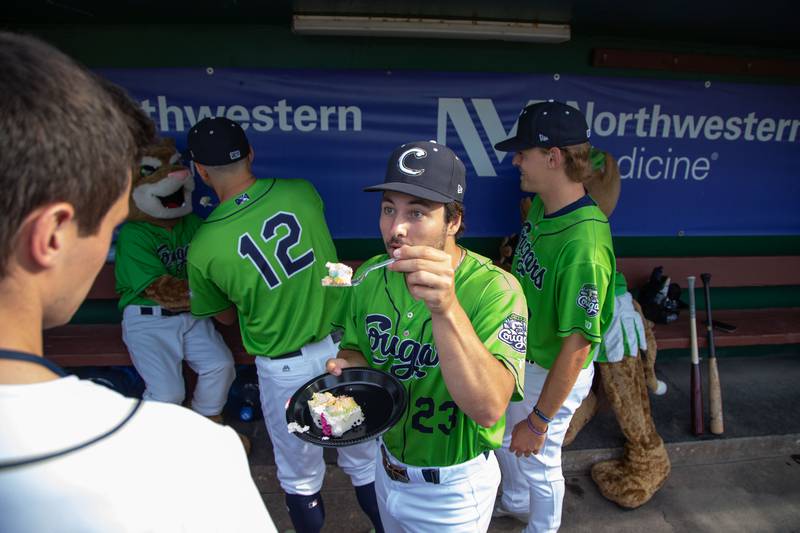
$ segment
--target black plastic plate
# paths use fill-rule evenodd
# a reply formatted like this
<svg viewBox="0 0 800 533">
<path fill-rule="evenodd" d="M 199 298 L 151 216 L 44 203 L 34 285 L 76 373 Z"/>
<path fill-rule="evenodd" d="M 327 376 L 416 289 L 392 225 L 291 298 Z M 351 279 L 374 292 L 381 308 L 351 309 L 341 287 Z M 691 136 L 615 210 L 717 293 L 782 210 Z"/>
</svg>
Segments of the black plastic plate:
<svg viewBox="0 0 800 533">
<path fill-rule="evenodd" d="M 307 442 L 324 447 L 342 447 L 354 445 L 376 438 L 388 430 L 399 420 L 406 408 L 407 396 L 403 385 L 393 376 L 382 371 L 368 368 L 346 368 L 339 377 L 326 373 L 312 379 L 297 390 L 288 403 L 286 411 L 287 424 L 295 422 L 301 426 L 309 426 L 309 431 L 303 433 L 295 432 L 294 435 Z M 362 409 L 365 419 L 363 423 L 347 431 L 340 437 L 331 437 L 323 439 L 322 431 L 314 423 L 307 403 L 315 392 L 330 392 L 336 395 L 351 395 Z"/>
</svg>

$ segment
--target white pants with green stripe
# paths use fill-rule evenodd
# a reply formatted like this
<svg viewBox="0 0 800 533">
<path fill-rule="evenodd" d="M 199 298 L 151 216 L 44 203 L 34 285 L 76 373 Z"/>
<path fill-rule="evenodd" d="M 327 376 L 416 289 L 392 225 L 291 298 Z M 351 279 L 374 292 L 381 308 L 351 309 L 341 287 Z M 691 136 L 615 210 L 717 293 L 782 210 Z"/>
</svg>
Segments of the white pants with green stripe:
<svg viewBox="0 0 800 533">
<path fill-rule="evenodd" d="M 336 357 L 338 347 L 329 336 L 321 341 L 309 344 L 301 348 L 302 355 L 293 358 L 272 360 L 267 357 L 255 357 L 260 391 L 260 398 L 266 426 L 272 442 L 280 485 L 288 494 L 313 495 L 320 491 L 326 470 L 322 448 L 301 440 L 287 430 L 286 406 L 294 393 L 309 380 L 325 372 L 325 365 L 328 358 Z M 375 475 L 374 465 L 377 448 L 376 440 L 338 449 L 338 465 L 349 475 L 354 486 L 362 486 L 373 482 Z"/>
<path fill-rule="evenodd" d="M 519 458 L 509 450 L 513 427 L 530 414 L 538 399 L 549 371 L 538 365 L 528 362 L 526 366 L 524 393 L 524 401 L 510 403 L 506 413 L 506 430 L 502 448 L 496 451 L 502 474 L 502 493 L 501 505 L 505 510 L 522 514 L 530 513 L 530 519 L 524 533 L 556 532 L 560 526 L 565 484 L 561 466 L 561 447 L 572 416 L 590 390 L 594 372 L 593 364 L 580 372 L 573 388 L 567 398 L 550 423 L 545 442 L 539 454 Z"/>
</svg>

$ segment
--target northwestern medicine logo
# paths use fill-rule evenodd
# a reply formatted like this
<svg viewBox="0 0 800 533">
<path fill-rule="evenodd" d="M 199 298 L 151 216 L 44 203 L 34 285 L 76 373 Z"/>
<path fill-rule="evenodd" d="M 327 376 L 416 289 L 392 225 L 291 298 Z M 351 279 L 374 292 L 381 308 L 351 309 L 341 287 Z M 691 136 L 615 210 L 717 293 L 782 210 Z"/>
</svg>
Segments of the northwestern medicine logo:
<svg viewBox="0 0 800 533">
<path fill-rule="evenodd" d="M 613 136 L 631 138 L 632 142 L 656 139 L 701 140 L 714 142 L 733 141 L 792 143 L 800 139 L 800 120 L 759 116 L 754 112 L 745 112 L 737 116 L 679 114 L 664 110 L 660 104 L 653 104 L 626 112 L 614 112 L 603 109 L 592 100 L 580 104 L 574 100 L 565 102 L 585 114 L 593 138 Z M 516 134 L 516 117 L 507 132 L 491 98 L 438 98 L 437 142 L 447 145 L 455 144 L 454 139 L 448 139 L 448 133 L 454 130 L 478 176 L 487 177 L 497 176 L 496 170 L 510 154 L 493 149 L 494 144 Z M 713 162 L 720 156 L 715 150 L 706 156 L 689 156 L 677 153 L 672 147 L 659 148 L 659 153 L 648 152 L 645 146 L 632 145 L 617 157 L 621 179 L 703 181 L 711 174 Z M 542 99 L 528 101 L 525 105 L 546 101 Z"/>
<path fill-rule="evenodd" d="M 602 147 L 602 138 L 625 138 L 626 146 L 618 151 L 617 159 L 622 179 L 686 181 L 703 181 L 711 175 L 712 167 L 720 154 L 716 151 L 701 155 L 680 153 L 681 149 L 669 145 L 669 141 L 689 141 L 698 140 L 719 143 L 731 142 L 792 143 L 800 140 L 800 119 L 764 116 L 748 110 L 738 111 L 724 115 L 682 113 L 660 103 L 634 104 L 622 111 L 605 109 L 604 102 L 567 100 L 567 104 L 583 112 L 586 117 L 592 137 Z M 259 133 L 273 132 L 322 133 L 333 135 L 349 132 L 363 132 L 363 124 L 375 117 L 366 116 L 360 106 L 351 102 L 339 103 L 292 101 L 285 98 L 248 105 L 188 105 L 170 100 L 163 94 L 140 101 L 142 108 L 157 124 L 161 132 L 183 132 L 206 116 L 224 116 L 238 122 L 244 129 Z M 436 119 L 437 143 L 456 147 L 461 144 L 478 177 L 495 177 L 509 154 L 493 148 L 494 144 L 516 134 L 516 116 L 501 117 L 492 98 L 461 98 L 445 97 L 436 99 L 437 107 L 436 116 L 432 117 L 425 113 L 419 117 L 420 124 L 428 128 L 432 119 Z M 421 105 L 412 94 L 408 101 L 409 106 Z M 531 99 L 525 105 L 546 100 Z M 660 141 L 653 146 L 652 140 Z"/>
</svg>

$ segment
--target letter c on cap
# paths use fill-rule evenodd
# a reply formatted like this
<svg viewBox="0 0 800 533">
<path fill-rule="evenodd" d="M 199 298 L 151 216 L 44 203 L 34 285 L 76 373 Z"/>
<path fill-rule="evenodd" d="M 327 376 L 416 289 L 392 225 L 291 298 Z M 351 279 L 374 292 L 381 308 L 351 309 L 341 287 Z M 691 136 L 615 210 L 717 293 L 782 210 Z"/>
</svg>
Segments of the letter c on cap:
<svg viewBox="0 0 800 533">
<path fill-rule="evenodd" d="M 424 173 L 425 169 L 414 169 L 410 168 L 405 165 L 405 160 L 409 155 L 413 155 L 417 159 L 421 159 L 427 157 L 427 152 L 423 149 L 416 147 L 403 152 L 398 159 L 398 167 L 404 174 L 412 176 L 417 176 Z"/>
</svg>

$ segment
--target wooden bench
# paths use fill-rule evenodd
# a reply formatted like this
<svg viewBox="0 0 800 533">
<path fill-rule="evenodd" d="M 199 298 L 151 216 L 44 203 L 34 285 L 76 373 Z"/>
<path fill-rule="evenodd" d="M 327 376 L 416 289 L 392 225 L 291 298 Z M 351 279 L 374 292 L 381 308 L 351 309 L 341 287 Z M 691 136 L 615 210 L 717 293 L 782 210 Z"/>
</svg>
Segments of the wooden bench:
<svg viewBox="0 0 800 533">
<path fill-rule="evenodd" d="M 716 257 L 671 257 L 667 258 L 639 257 L 618 258 L 618 269 L 625 274 L 630 290 L 643 286 L 648 280 L 654 267 L 663 266 L 663 274 L 668 276 L 685 290 L 687 286 L 687 277 L 693 275 L 697 278 L 696 284 L 698 343 L 701 348 L 708 344 L 703 323 L 706 317 L 705 304 L 700 274 L 706 272 L 711 273 L 711 298 L 713 304 L 715 290 L 720 288 L 800 286 L 800 256 L 766 256 Z M 756 309 L 713 309 L 712 319 L 737 326 L 736 332 L 728 333 L 715 329 L 715 347 L 788 344 L 800 343 L 800 307 L 769 307 Z M 675 322 L 668 324 L 656 324 L 654 329 L 658 349 L 690 349 L 689 310 L 682 310 Z"/>
<path fill-rule="evenodd" d="M 125 366 L 132 365 L 128 351 L 122 340 L 122 330 L 120 323 L 104 323 L 100 324 L 69 324 L 44 331 L 44 356 L 63 367 L 112 366 Z M 107 263 L 103 266 L 87 296 L 87 300 L 119 300 L 115 290 L 114 264 Z M 215 321 L 215 325 L 222 335 L 232 352 L 236 364 L 253 364 L 253 357 L 244 350 L 238 326 L 223 326 Z M 344 261 L 354 267 L 360 265 L 361 261 Z"/>
<path fill-rule="evenodd" d="M 702 324 L 705 314 L 700 272 L 712 272 L 712 299 L 714 289 L 730 287 L 800 286 L 800 256 L 775 256 L 771 257 L 630 257 L 618 259 L 618 267 L 625 275 L 631 290 L 641 286 L 649 279 L 653 267 L 664 266 L 664 272 L 685 289 L 687 275 L 696 275 L 698 284 L 697 301 L 698 338 L 700 346 L 705 346 L 706 338 Z M 122 339 L 121 326 L 117 323 L 103 324 L 71 324 L 46 331 L 44 337 L 44 352 L 46 357 L 64 367 L 130 365 L 131 361 Z M 714 311 L 712 318 L 738 326 L 734 333 L 717 332 L 714 338 L 718 347 L 800 343 L 800 307 L 770 308 L 755 309 L 723 309 Z M 689 348 L 689 312 L 684 310 L 677 321 L 668 325 L 656 324 L 655 333 L 659 349 Z M 88 296 L 90 300 L 116 300 L 113 264 L 107 264 L 102 269 Z M 243 350 L 238 327 L 227 327 L 217 324 L 218 328 L 230 347 L 238 364 L 251 364 L 254 359 Z M 352 266 L 357 266 L 361 261 L 344 261 Z"/>
</svg>

